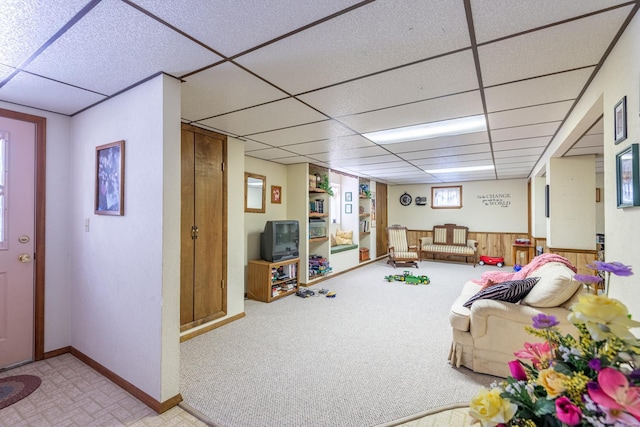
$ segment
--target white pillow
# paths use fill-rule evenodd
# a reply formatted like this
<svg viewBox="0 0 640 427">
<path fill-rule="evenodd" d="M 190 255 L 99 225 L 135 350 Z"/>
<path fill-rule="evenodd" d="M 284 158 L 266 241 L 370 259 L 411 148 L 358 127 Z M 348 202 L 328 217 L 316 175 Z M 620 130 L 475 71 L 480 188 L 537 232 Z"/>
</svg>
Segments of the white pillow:
<svg viewBox="0 0 640 427">
<path fill-rule="evenodd" d="M 557 262 L 550 262 L 529 273 L 528 277 L 539 277 L 540 279 L 527 295 L 522 299 L 521 304 L 536 307 L 546 308 L 547 307 L 558 307 L 570 299 L 581 285 L 581 283 L 573 279 L 574 272 L 564 264 Z"/>
</svg>

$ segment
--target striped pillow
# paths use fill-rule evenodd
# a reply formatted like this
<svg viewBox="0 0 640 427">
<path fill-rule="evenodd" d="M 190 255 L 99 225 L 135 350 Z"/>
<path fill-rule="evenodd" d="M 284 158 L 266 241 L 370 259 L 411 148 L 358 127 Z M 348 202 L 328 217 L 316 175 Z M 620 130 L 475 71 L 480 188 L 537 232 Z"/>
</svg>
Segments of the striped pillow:
<svg viewBox="0 0 640 427">
<path fill-rule="evenodd" d="M 516 303 L 526 296 L 533 287 L 540 279 L 540 277 L 530 277 L 524 279 L 504 282 L 493 285 L 481 290 L 462 305 L 465 307 L 470 308 L 474 301 L 482 299 L 489 299 Z"/>
</svg>

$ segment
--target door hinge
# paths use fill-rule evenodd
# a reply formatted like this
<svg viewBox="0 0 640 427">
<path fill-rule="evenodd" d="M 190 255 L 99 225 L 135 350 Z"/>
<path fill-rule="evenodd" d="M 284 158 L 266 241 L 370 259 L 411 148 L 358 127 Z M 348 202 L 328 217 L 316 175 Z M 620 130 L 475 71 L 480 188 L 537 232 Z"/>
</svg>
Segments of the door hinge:
<svg viewBox="0 0 640 427">
<path fill-rule="evenodd" d="M 224 279 L 221 279 L 221 288 L 224 289 L 225 289 L 225 283 Z"/>
<path fill-rule="evenodd" d="M 225 172 L 224 171 L 225 169 L 225 164 L 223 161 L 221 164 L 221 171 Z"/>
<path fill-rule="evenodd" d="M 198 227 L 194 225 L 191 229 L 191 237 L 193 240 L 197 239 L 199 231 Z"/>
</svg>

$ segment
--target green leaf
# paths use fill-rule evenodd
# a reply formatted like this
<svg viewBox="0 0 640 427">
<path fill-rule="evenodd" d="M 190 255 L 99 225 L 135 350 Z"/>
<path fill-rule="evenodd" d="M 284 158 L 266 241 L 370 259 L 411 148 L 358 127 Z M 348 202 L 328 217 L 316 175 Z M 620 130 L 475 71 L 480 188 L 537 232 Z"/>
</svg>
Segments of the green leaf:
<svg viewBox="0 0 640 427">
<path fill-rule="evenodd" d="M 543 416 L 549 414 L 556 414 L 555 401 L 553 400 L 549 400 L 545 398 L 541 398 L 536 401 L 534 405 L 534 412 L 539 416 Z"/>
</svg>

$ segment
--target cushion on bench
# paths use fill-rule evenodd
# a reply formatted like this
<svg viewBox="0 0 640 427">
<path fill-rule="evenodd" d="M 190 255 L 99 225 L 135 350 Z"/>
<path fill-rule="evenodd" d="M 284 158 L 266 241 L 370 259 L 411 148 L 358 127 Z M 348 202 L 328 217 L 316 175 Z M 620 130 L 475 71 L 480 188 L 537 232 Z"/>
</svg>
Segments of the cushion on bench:
<svg viewBox="0 0 640 427">
<path fill-rule="evenodd" d="M 339 245 L 333 246 L 331 248 L 331 253 L 333 254 L 351 250 L 359 248 L 357 244 L 346 245 L 348 244 L 341 244 L 343 245 Z"/>
<path fill-rule="evenodd" d="M 468 246 L 447 245 L 439 244 L 433 244 L 429 245 L 422 245 L 421 250 L 425 252 L 429 252 L 444 253 L 460 255 L 467 255 L 471 256 L 475 254 L 475 249 Z"/>
</svg>

